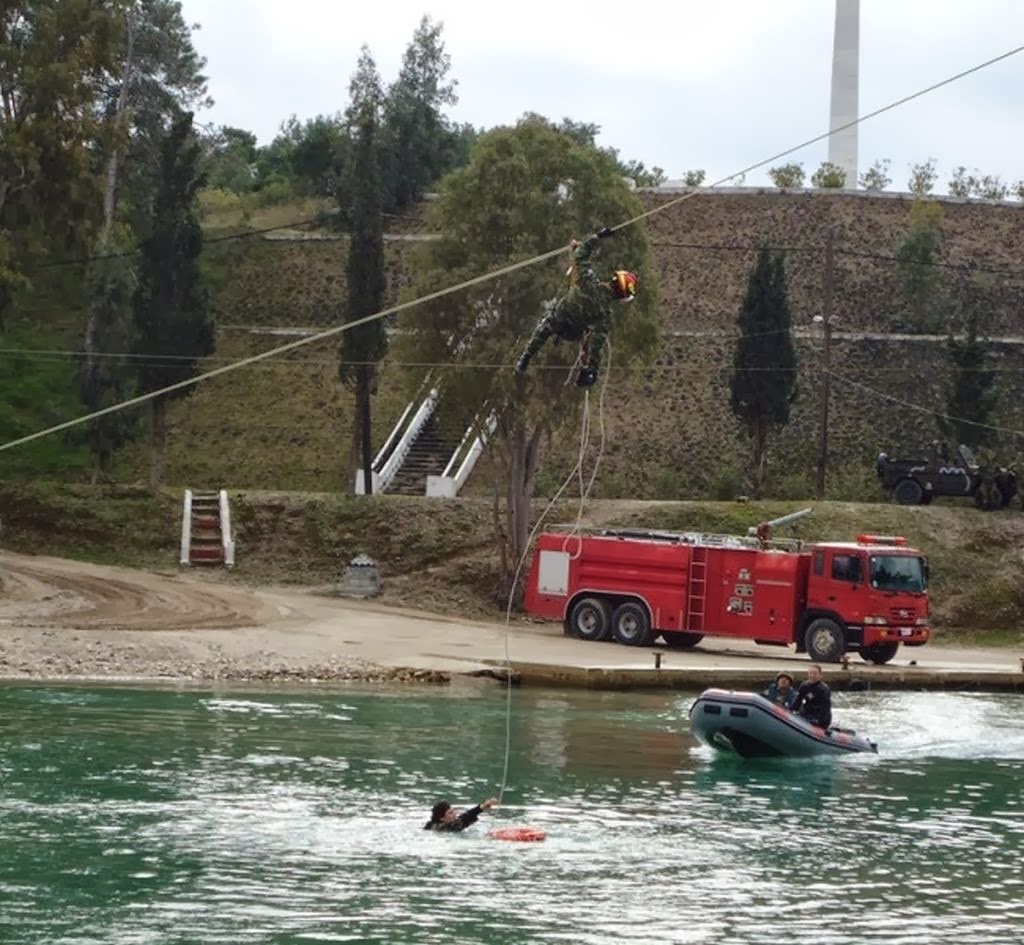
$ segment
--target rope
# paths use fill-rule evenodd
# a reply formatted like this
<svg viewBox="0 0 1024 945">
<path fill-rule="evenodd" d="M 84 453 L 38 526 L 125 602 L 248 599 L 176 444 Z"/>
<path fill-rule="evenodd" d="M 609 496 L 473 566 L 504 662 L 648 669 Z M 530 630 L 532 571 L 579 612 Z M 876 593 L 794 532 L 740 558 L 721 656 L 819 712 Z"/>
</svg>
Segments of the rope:
<svg viewBox="0 0 1024 945">
<path fill-rule="evenodd" d="M 569 542 L 580 530 L 585 506 L 594 485 L 606 445 L 606 435 L 604 417 L 604 399 L 610 377 L 611 353 L 610 339 L 606 339 L 606 347 L 608 354 L 605 370 L 605 377 L 602 385 L 598 403 L 598 413 L 600 429 L 600 444 L 597 456 L 589 482 L 584 489 L 583 480 L 582 463 L 578 463 L 580 472 L 580 503 L 575 524 L 563 542 L 562 549 L 564 553 L 567 549 Z M 578 541 L 578 553 L 570 556 L 572 561 L 578 559 L 582 552 L 582 542 Z M 589 446 L 589 410 L 587 420 L 587 438 Z"/>
<path fill-rule="evenodd" d="M 563 246 L 531 258 L 520 261 L 415 299 L 410 300 L 350 322 L 243 359 L 233 363 L 65 422 L 44 429 L 0 445 L 1 452 L 34 440 L 174 392 L 247 365 L 271 358 L 310 343 L 317 342 L 368 323 L 538 264 L 564 252 Z M 859 124 L 1023 51 L 1022 45 L 855 119 L 712 183 L 710 187 L 718 186 L 827 138 L 841 131 Z M 652 208 L 609 229 L 618 230 L 661 212 L 698 195 L 701 191 L 694 189 L 661 205 Z"/>
<path fill-rule="evenodd" d="M 581 491 L 580 505 L 573 533 L 578 532 L 582 521 L 585 504 L 593 488 L 605 448 L 604 398 L 610 380 L 611 348 L 610 339 L 606 339 L 605 345 L 608 353 L 604 377 L 598 402 L 599 423 L 601 431 L 600 445 L 596 461 L 589 481 L 584 490 L 583 481 L 583 465 L 590 438 L 590 414 L 589 389 L 584 392 L 584 408 L 581 423 L 580 447 L 576 464 L 544 510 L 531 531 L 517 565 L 506 607 L 504 643 L 506 676 L 506 725 L 504 757 L 502 778 L 498 798 L 500 804 L 506 786 L 511 742 L 511 665 L 509 643 L 511 609 L 522 566 L 527 557 L 534 538 L 550 510 L 575 476 L 579 476 Z M 563 545 L 565 551 L 569 535 Z"/>
<path fill-rule="evenodd" d="M 552 508 L 579 472 L 582 492 L 582 468 L 589 439 L 590 415 L 589 390 L 584 391 L 584 404 L 581 425 L 580 447 L 576 464 L 550 500 L 530 532 L 518 561 L 508 595 L 505 618 L 504 648 L 506 676 L 506 726 L 504 756 L 502 777 L 498 797 L 499 805 L 506 787 L 511 743 L 511 702 L 512 678 L 509 645 L 510 625 L 512 605 L 522 569 L 535 536 Z M 602 391 L 601 403 L 603 403 L 603 394 L 608 382 L 608 375 L 606 375 Z"/>
</svg>

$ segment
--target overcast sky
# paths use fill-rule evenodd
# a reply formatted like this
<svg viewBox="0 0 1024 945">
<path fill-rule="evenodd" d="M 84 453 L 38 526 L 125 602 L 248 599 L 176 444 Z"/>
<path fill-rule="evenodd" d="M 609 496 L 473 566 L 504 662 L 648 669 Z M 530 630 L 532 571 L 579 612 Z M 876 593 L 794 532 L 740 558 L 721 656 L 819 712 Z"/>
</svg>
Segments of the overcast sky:
<svg viewBox="0 0 1024 945">
<path fill-rule="evenodd" d="M 460 102 L 450 112 L 456 120 L 486 127 L 513 121 L 526 111 L 596 123 L 603 129 L 599 142 L 678 178 L 690 168 L 705 168 L 709 183 L 828 130 L 834 2 L 822 0 L 675 0 L 654 16 L 655 4 L 597 0 L 580 3 L 522 1 L 506 4 L 458 0 L 182 0 L 186 19 L 202 24 L 194 43 L 207 60 L 214 107 L 196 118 L 253 130 L 262 145 L 273 138 L 282 121 L 294 113 L 301 119 L 343 110 L 361 43 L 369 43 L 385 82 L 395 78 L 403 51 L 424 12 L 442 23 Z M 1024 178 L 1024 52 L 1011 58 L 860 126 L 860 171 L 877 158 L 891 159 L 892 189 L 906 189 L 909 163 L 937 158 L 944 192 L 952 167 L 961 164 L 1014 181 Z M 860 113 L 865 113 L 1024 43 L 1024 1 L 1010 0 L 861 0 Z M 810 173 L 827 156 L 824 141 L 795 155 Z M 764 170 L 747 175 L 747 184 L 767 182 Z"/>
</svg>

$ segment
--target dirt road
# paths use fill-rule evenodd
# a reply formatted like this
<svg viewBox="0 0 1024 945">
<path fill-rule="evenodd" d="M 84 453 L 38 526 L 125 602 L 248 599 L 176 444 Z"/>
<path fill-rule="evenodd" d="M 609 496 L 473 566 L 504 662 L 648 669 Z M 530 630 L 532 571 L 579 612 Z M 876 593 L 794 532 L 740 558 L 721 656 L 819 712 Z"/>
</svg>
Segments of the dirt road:
<svg viewBox="0 0 1024 945">
<path fill-rule="evenodd" d="M 670 651 L 660 646 L 637 648 L 582 642 L 563 636 L 560 625 L 517 621 L 507 631 L 503 621 L 475 622 L 337 598 L 302 589 L 275 587 L 251 588 L 224 581 L 221 572 L 141 571 L 38 556 L 0 555 L 0 678 L 168 678 L 225 679 L 306 678 L 331 679 L 437 679 L 436 674 L 501 670 L 507 655 L 525 680 L 578 679 L 581 674 L 599 674 L 635 684 L 640 674 L 648 680 L 705 682 L 766 679 L 783 667 L 802 671 L 808 660 L 787 649 L 762 647 L 749 642 L 707 639 L 693 651 Z M 902 679 L 923 684 L 936 677 L 1020 681 L 1024 689 L 1019 655 L 1011 650 L 928 646 L 903 650 L 888 667 L 870 667 L 852 655 L 849 672 L 870 680 Z M 653 669 L 658 653 L 662 669 Z"/>
</svg>

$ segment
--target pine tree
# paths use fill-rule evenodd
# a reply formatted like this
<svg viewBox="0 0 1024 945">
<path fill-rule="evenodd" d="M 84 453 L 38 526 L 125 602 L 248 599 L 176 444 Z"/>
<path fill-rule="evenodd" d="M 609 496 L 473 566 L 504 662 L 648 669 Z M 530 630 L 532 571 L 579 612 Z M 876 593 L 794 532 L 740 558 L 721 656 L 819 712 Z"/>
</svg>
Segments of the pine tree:
<svg viewBox="0 0 1024 945">
<path fill-rule="evenodd" d="M 763 490 L 767 467 L 768 438 L 771 430 L 788 424 L 790 407 L 797 395 L 796 372 L 797 363 L 792 338 L 784 259 L 783 254 L 772 254 L 766 246 L 762 246 L 749 278 L 747 292 L 738 319 L 740 335 L 734 357 L 734 372 L 731 384 L 731 409 L 744 426 L 753 442 L 753 493 L 759 498 Z"/>
<path fill-rule="evenodd" d="M 355 146 L 351 200 L 348 207 L 351 224 L 351 234 L 347 266 L 348 296 L 345 321 L 355 321 L 383 309 L 386 284 L 384 265 L 381 178 L 379 163 L 378 138 L 383 95 L 375 63 L 368 48 L 364 45 L 350 88 L 351 101 L 349 119 Z M 339 376 L 355 392 L 355 422 L 353 426 L 352 458 L 356 456 L 361 445 L 365 494 L 372 494 L 371 395 L 375 390 L 377 364 L 387 351 L 387 338 L 384 320 L 378 319 L 346 331 L 342 336 Z"/>
<path fill-rule="evenodd" d="M 134 300 L 135 324 L 137 334 L 136 353 L 140 355 L 138 379 L 141 394 L 151 392 L 193 378 L 198 372 L 198 360 L 214 350 L 214 326 L 209 311 L 207 292 L 200 277 L 199 258 L 202 247 L 202 233 L 196 216 L 195 199 L 205 180 L 196 170 L 201 154 L 194 134 L 191 112 L 176 119 L 162 143 L 160 184 L 153 204 L 151 236 L 143 242 L 139 281 Z M 152 456 L 150 484 L 155 491 L 161 483 L 166 432 L 166 410 L 170 399 L 190 395 L 191 386 L 152 398 Z"/>
<path fill-rule="evenodd" d="M 452 64 L 441 37 L 443 23 L 433 23 L 425 14 L 404 54 L 399 77 L 389 88 L 385 108 L 387 131 L 388 182 L 392 205 L 401 208 L 413 203 L 453 165 L 453 144 L 458 135 L 442 112 L 443 106 L 456 104 L 455 82 L 446 80 Z"/>
<path fill-rule="evenodd" d="M 995 407 L 999 395 L 994 388 L 996 376 L 992 368 L 987 368 L 988 354 L 986 342 L 978 337 L 978 316 L 976 310 L 968 314 L 966 335 L 961 341 L 950 335 L 946 346 L 953 371 L 946 397 L 947 415 L 957 419 L 950 420 L 940 417 L 937 421 L 940 433 L 957 444 L 963 444 L 974 450 L 991 443 L 993 431 L 986 426 Z"/>
</svg>

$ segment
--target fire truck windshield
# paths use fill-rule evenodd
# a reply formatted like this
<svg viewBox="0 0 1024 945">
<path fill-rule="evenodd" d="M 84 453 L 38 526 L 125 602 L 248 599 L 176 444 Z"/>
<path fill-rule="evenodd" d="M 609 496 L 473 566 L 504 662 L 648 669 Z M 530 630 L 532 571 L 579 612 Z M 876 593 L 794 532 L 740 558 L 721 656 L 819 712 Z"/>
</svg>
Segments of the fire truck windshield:
<svg viewBox="0 0 1024 945">
<path fill-rule="evenodd" d="M 872 555 L 870 559 L 870 579 L 872 588 L 885 591 L 898 591 L 918 593 L 924 592 L 927 586 L 927 572 L 921 558 L 912 556 L 880 555 Z"/>
</svg>

